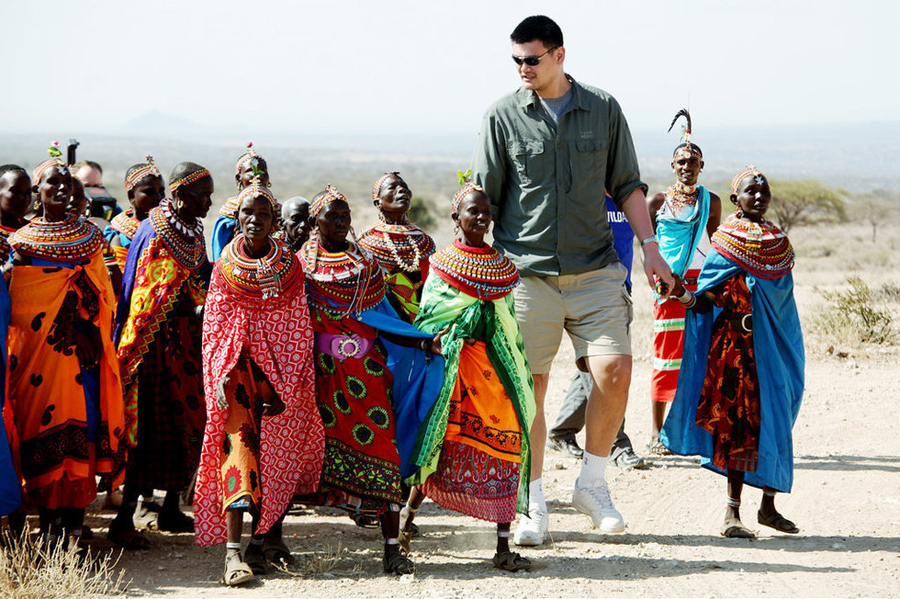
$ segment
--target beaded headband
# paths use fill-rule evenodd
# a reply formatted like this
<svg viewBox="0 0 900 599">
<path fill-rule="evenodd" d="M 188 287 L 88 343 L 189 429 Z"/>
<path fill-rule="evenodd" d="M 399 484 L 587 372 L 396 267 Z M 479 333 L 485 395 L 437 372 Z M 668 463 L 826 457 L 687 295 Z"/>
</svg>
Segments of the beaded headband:
<svg viewBox="0 0 900 599">
<path fill-rule="evenodd" d="M 752 165 L 748 165 L 736 175 L 732 181 L 731 186 L 733 194 L 737 194 L 738 189 L 742 181 L 748 176 L 752 175 L 758 177 L 764 177 L 763 173 L 754 166 Z"/>
<path fill-rule="evenodd" d="M 333 184 L 327 184 L 324 195 L 313 201 L 313 202 L 310 208 L 310 213 L 311 217 L 317 217 L 327 204 L 336 201 L 343 201 L 350 205 L 348 200 Z"/>
<path fill-rule="evenodd" d="M 133 171 L 127 176 L 125 182 L 126 192 L 131 191 L 137 184 L 142 179 L 149 176 L 163 177 L 161 173 L 154 163 L 152 155 L 146 155 L 146 163 Z"/>
<path fill-rule="evenodd" d="M 470 180 L 472 173 L 471 169 L 464 173 L 461 171 L 457 171 L 459 183 L 463 187 L 452 197 L 451 208 L 451 212 L 458 212 L 459 205 L 464 198 L 474 191 L 478 191 L 484 193 L 484 189 Z"/>
<path fill-rule="evenodd" d="M 246 162 L 254 158 L 261 159 L 263 158 L 253 149 L 253 143 L 251 142 L 246 143 L 247 151 L 242 155 L 239 158 L 235 163 L 236 175 L 240 175 L 243 167 Z"/>
<path fill-rule="evenodd" d="M 47 150 L 50 158 L 38 165 L 32 172 L 32 181 L 34 185 L 39 185 L 42 177 L 44 173 L 52 168 L 60 167 L 69 170 L 64 161 L 61 160 L 62 153 L 59 149 L 59 142 L 54 140 Z"/>
<path fill-rule="evenodd" d="M 393 172 L 385 172 L 383 176 L 378 179 L 374 184 L 372 193 L 373 197 L 373 201 L 378 200 L 380 196 L 380 189 L 384 182 L 393 177 L 400 178 L 400 174 L 397 170 Z"/>
<path fill-rule="evenodd" d="M 247 198 L 263 197 L 268 200 L 274 213 L 280 212 L 281 207 L 278 201 L 269 189 L 261 184 L 258 177 L 254 177 L 253 181 L 248 187 L 244 188 L 238 196 L 236 202 L 239 209 L 243 202 Z"/>
<path fill-rule="evenodd" d="M 212 177 L 206 168 L 201 168 L 201 169 L 193 173 L 186 175 L 179 179 L 171 181 L 169 185 L 170 193 L 174 195 L 175 191 L 183 185 L 188 185 L 196 181 L 205 177 Z"/>
<path fill-rule="evenodd" d="M 683 127 L 682 132 L 682 143 L 676 149 L 674 156 L 683 153 L 692 156 L 702 157 L 702 152 L 698 145 L 691 143 L 692 127 L 692 120 L 689 112 L 685 107 L 677 112 L 667 132 L 670 132 L 680 117 L 684 117 L 686 123 Z"/>
</svg>

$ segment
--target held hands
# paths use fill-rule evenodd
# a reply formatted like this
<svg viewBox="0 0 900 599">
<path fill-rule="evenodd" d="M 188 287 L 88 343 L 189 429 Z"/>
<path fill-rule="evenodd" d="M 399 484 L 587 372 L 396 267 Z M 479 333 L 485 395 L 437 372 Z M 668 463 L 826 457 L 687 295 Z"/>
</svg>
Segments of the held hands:
<svg viewBox="0 0 900 599">
<path fill-rule="evenodd" d="M 674 284 L 668 297 L 676 299 L 684 295 L 685 289 L 681 280 L 678 275 L 673 273 Z"/>
</svg>

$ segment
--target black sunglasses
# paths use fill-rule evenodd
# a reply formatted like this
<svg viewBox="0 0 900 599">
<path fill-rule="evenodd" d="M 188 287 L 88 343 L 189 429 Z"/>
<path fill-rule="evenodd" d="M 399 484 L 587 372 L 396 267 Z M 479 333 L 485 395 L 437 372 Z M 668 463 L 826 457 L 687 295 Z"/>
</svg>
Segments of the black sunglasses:
<svg viewBox="0 0 900 599">
<path fill-rule="evenodd" d="M 558 46 L 548 49 L 546 52 L 539 56 L 535 56 L 519 57 L 515 55 L 512 55 L 512 59 L 517 66 L 521 66 L 523 63 L 527 65 L 532 67 L 537 66 L 543 57 L 552 52 L 558 48 Z"/>
</svg>

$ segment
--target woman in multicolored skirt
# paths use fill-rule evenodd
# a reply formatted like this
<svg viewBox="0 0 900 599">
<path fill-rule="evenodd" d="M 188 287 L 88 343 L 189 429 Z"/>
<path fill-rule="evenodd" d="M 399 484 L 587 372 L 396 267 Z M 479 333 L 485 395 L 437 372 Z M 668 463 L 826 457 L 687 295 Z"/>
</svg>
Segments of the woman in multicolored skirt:
<svg viewBox="0 0 900 599">
<path fill-rule="evenodd" d="M 513 572 L 531 567 L 530 561 L 509 549 L 510 524 L 517 510 L 527 514 L 530 453 L 529 432 L 535 413 L 534 389 L 510 293 L 519 282 L 518 268 L 483 241 L 491 222 L 491 205 L 482 188 L 466 181 L 453 199 L 451 216 L 461 231 L 461 238 L 431 257 L 431 275 L 426 282 L 416 324 L 423 332 L 447 331 L 443 339 L 445 362 L 445 381 L 440 395 L 419 432 L 412 460 L 418 471 L 406 481 L 415 486 L 401 515 L 401 542 L 408 551 L 409 535 L 416 511 L 426 495 L 445 508 L 497 524 L 497 540 L 494 567 Z"/>
<path fill-rule="evenodd" d="M 306 274 L 306 287 L 315 338 L 317 400 L 325 431 L 325 453 L 319 497 L 309 501 L 333 504 L 379 516 L 385 543 L 383 562 L 384 572 L 408 574 L 414 570 L 413 562 L 399 553 L 398 534 L 401 484 L 421 417 L 437 396 L 443 379 L 443 360 L 429 358 L 440 351 L 439 335 L 425 334 L 399 318 L 387 299 L 382 271 L 371 256 L 360 249 L 352 235 L 349 201 L 331 185 L 313 199 L 310 213 L 315 229 L 301 252 Z"/>
</svg>

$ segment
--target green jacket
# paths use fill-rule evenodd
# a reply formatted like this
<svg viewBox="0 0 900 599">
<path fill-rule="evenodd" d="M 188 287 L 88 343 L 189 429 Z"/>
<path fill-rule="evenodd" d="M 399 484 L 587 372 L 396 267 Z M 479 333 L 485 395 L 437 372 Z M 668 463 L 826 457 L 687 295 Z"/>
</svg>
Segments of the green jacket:
<svg viewBox="0 0 900 599">
<path fill-rule="evenodd" d="M 544 109 L 536 93 L 523 87 L 499 100 L 486 111 L 472 161 L 473 179 L 484 188 L 492 204 L 494 222 L 494 245 L 516 264 L 523 276 L 550 276 L 576 274 L 602 268 L 618 260 L 608 219 L 604 192 L 609 191 L 619 209 L 633 190 L 648 188 L 640 179 L 638 161 L 626 120 L 616 100 L 604 91 L 577 83 L 569 76 L 573 86 L 572 100 L 556 125 Z"/>
</svg>

